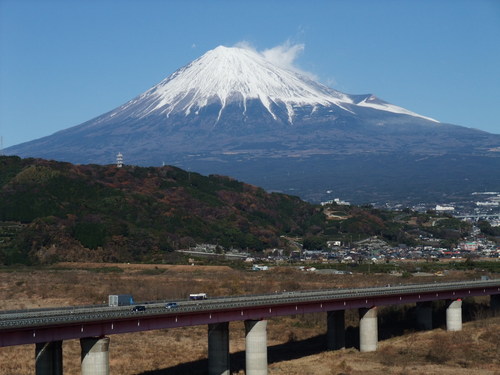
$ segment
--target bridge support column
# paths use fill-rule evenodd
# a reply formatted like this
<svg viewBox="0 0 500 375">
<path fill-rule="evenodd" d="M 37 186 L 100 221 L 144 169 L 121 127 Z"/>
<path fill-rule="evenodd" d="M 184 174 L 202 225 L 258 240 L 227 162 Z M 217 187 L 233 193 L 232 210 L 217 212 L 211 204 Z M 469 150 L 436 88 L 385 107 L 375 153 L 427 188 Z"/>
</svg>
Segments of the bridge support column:
<svg viewBox="0 0 500 375">
<path fill-rule="evenodd" d="M 500 313 L 500 294 L 495 294 L 497 295 L 491 295 L 490 298 L 490 307 L 493 312 L 494 315 Z"/>
<path fill-rule="evenodd" d="M 360 319 L 359 326 L 360 348 L 360 352 L 369 352 L 377 350 L 378 342 L 378 330 L 377 311 L 377 307 L 373 307 L 371 308 L 360 308 L 359 311 Z"/>
<path fill-rule="evenodd" d="M 267 320 L 247 320 L 245 323 L 246 338 L 245 339 L 246 350 L 245 354 L 246 362 L 246 375 L 268 375 L 267 350 Z"/>
<path fill-rule="evenodd" d="M 84 338 L 80 339 L 81 351 L 81 375 L 109 375 L 110 372 L 109 367 L 109 345 L 110 339 L 107 337 L 93 337 L 89 338 Z"/>
<path fill-rule="evenodd" d="M 345 310 L 339 310 L 337 311 L 327 311 L 327 346 L 328 350 L 336 350 L 345 348 Z"/>
<path fill-rule="evenodd" d="M 37 343 L 35 349 L 35 375 L 63 375 L 62 347 L 62 341 L 53 341 L 55 342 Z"/>
<path fill-rule="evenodd" d="M 456 300 L 451 300 L 447 302 L 446 317 L 446 323 L 447 331 L 462 331 L 462 302 L 461 298 Z"/>
<path fill-rule="evenodd" d="M 417 329 L 422 330 L 432 330 L 433 326 L 432 315 L 432 302 L 417 302 L 416 307 L 416 323 Z"/>
<path fill-rule="evenodd" d="M 230 365 L 229 342 L 229 322 L 224 322 L 222 323 L 208 324 L 208 375 L 230 375 Z"/>
</svg>

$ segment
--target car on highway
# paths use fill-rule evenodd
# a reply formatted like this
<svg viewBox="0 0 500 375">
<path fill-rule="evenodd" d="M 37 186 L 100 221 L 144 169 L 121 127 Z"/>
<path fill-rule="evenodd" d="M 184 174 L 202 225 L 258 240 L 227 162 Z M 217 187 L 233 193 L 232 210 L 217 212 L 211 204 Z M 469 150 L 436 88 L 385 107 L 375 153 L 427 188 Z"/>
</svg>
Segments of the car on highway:
<svg viewBox="0 0 500 375">
<path fill-rule="evenodd" d="M 175 302 L 170 302 L 166 304 L 165 307 L 167 309 L 171 309 L 179 307 L 177 306 L 179 305 Z"/>
<path fill-rule="evenodd" d="M 147 310 L 145 309 L 147 308 L 143 305 L 137 305 L 132 308 L 133 313 L 134 312 L 138 312 Z"/>
</svg>

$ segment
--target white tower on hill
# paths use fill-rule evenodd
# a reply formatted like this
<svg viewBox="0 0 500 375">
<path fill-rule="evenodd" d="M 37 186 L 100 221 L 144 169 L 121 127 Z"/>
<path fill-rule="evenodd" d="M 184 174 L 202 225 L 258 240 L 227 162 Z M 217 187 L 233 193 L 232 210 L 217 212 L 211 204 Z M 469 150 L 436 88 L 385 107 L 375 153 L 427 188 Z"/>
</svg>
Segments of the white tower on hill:
<svg viewBox="0 0 500 375">
<path fill-rule="evenodd" d="M 123 165 L 123 155 L 119 152 L 116 157 L 116 164 L 118 168 L 121 168 Z"/>
</svg>

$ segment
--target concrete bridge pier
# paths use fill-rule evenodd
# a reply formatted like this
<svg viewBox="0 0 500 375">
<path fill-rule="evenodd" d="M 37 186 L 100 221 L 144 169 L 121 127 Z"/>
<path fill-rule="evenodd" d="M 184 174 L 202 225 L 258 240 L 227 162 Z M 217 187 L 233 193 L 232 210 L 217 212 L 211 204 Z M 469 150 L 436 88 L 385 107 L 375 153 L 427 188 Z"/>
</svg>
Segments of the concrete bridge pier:
<svg viewBox="0 0 500 375">
<path fill-rule="evenodd" d="M 55 342 L 37 343 L 35 349 L 35 375 L 63 375 L 62 345 L 62 341 L 53 341 Z"/>
<path fill-rule="evenodd" d="M 360 308 L 359 311 L 360 318 L 359 327 L 360 349 L 361 352 L 369 352 L 377 350 L 378 342 L 378 330 L 377 311 L 377 307 L 373 307 L 371 308 Z"/>
<path fill-rule="evenodd" d="M 208 375 L 230 375 L 230 365 L 229 342 L 229 322 L 224 322 L 222 323 L 208 324 Z"/>
<path fill-rule="evenodd" d="M 432 302 L 428 301 L 429 302 L 417 302 L 416 307 L 416 323 L 417 329 L 422 330 L 432 330 L 433 326 L 432 313 Z"/>
<path fill-rule="evenodd" d="M 327 311 L 327 346 L 328 350 L 336 350 L 345 348 L 345 310 L 339 310 L 337 311 Z"/>
<path fill-rule="evenodd" d="M 495 294 L 490 296 L 490 307 L 494 314 L 495 315 L 500 313 L 500 294 Z"/>
<path fill-rule="evenodd" d="M 446 323 L 447 331 L 462 331 L 462 299 L 457 299 L 455 300 L 450 300 L 447 302 L 446 317 Z"/>
<path fill-rule="evenodd" d="M 109 345 L 110 339 L 107 337 L 91 337 L 89 338 L 84 338 L 80 339 L 81 351 L 81 375 L 110 375 L 109 364 Z"/>
<path fill-rule="evenodd" d="M 246 334 L 245 341 L 246 348 L 245 352 L 246 366 L 246 375 L 268 375 L 267 348 L 267 320 L 245 320 L 245 330 Z"/>
</svg>

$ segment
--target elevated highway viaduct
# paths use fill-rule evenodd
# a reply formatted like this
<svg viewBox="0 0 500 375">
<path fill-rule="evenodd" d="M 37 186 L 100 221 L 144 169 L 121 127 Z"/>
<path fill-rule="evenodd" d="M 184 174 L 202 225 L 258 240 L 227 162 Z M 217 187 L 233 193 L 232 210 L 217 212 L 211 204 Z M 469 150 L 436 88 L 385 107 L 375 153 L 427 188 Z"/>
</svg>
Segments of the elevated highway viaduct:
<svg viewBox="0 0 500 375">
<path fill-rule="evenodd" d="M 500 309 L 500 279 L 492 280 L 406 285 L 349 289 L 336 289 L 274 293 L 276 294 L 212 298 L 207 300 L 179 302 L 177 308 L 165 309 L 165 302 L 147 303 L 145 311 L 132 311 L 132 306 L 111 307 L 102 305 L 87 307 L 78 307 L 0 312 L 0 347 L 27 344 L 35 344 L 36 375 L 62 374 L 62 340 L 80 339 L 82 354 L 81 359 L 82 375 L 91 375 L 109 374 L 109 335 L 199 325 L 208 325 L 208 374 L 230 375 L 229 346 L 229 321 L 245 321 L 246 375 L 267 374 L 267 319 L 278 316 L 319 312 L 325 312 L 327 319 L 327 349 L 339 349 L 345 346 L 344 311 L 350 309 L 360 309 L 359 336 L 360 351 L 376 351 L 378 340 L 377 306 L 416 303 L 416 317 L 418 325 L 424 329 L 432 329 L 432 301 L 446 300 L 446 330 L 454 331 L 462 329 L 462 298 L 477 296 L 490 296 L 491 309 Z"/>
</svg>

